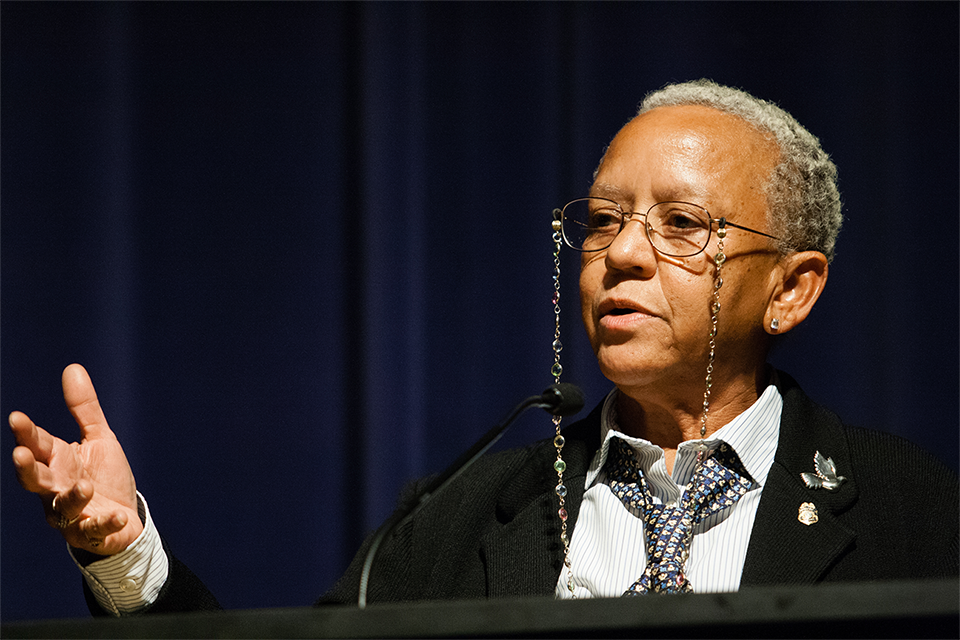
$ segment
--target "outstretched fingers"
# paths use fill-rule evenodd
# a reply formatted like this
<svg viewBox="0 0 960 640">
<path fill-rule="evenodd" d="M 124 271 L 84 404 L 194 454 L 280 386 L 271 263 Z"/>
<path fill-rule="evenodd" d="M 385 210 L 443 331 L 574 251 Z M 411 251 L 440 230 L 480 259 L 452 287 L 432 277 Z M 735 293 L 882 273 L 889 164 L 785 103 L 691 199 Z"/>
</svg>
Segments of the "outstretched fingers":
<svg viewBox="0 0 960 640">
<path fill-rule="evenodd" d="M 12 456 L 18 479 L 25 489 L 38 495 L 43 506 L 47 523 L 58 530 L 70 545 L 104 555 L 118 553 L 135 541 L 142 531 L 142 522 L 138 516 L 135 480 L 122 448 L 108 425 L 89 376 L 81 365 L 70 365 L 64 370 L 62 378 L 64 399 L 82 434 L 81 442 L 68 442 L 51 434 L 39 427 L 23 412 L 13 412 L 8 419 L 17 443 Z"/>
<path fill-rule="evenodd" d="M 62 472 L 55 472 L 50 465 L 55 456 L 75 456 L 77 452 L 63 441 L 58 447 L 56 438 L 38 426 L 25 414 L 16 410 L 9 417 L 9 423 L 18 444 L 14 449 L 12 456 L 18 480 L 25 489 L 40 496 L 44 502 L 48 521 L 53 526 L 63 523 L 63 518 L 70 520 L 75 519 L 89 502 L 94 490 L 93 483 L 88 479 L 79 476 L 82 466 L 78 459 L 66 475 Z"/>
<path fill-rule="evenodd" d="M 18 445 L 13 452 L 13 460 L 18 479 L 27 490 L 35 493 L 56 492 L 55 478 L 48 465 L 54 453 L 55 439 L 47 432 L 34 424 L 26 414 L 15 410 L 9 417 L 9 424 Z"/>
<path fill-rule="evenodd" d="M 53 490 L 53 479 L 49 468 L 37 462 L 31 449 L 25 446 L 17 446 L 13 452 L 13 461 L 18 481 L 27 490 L 34 493 L 39 493 Z"/>
<path fill-rule="evenodd" d="M 96 392 L 90 377 L 86 370 L 80 364 L 72 364 L 64 369 L 62 376 L 62 384 L 65 403 L 79 426 L 84 439 L 94 439 L 112 435 L 98 399 Z"/>
<path fill-rule="evenodd" d="M 48 462 L 53 453 L 55 441 L 54 437 L 43 429 L 34 424 L 32 420 L 25 414 L 19 411 L 15 411 L 10 414 L 8 421 L 16 440 L 17 444 L 28 449 L 32 453 L 32 457 L 44 463 Z"/>
</svg>

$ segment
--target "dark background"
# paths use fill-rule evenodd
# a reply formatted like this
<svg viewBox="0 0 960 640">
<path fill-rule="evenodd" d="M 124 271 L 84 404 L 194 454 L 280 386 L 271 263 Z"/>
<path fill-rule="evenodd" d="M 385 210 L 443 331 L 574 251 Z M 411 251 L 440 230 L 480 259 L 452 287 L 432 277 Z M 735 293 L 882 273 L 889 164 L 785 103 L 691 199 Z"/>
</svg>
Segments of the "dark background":
<svg viewBox="0 0 960 640">
<path fill-rule="evenodd" d="M 772 357 L 811 394 L 849 421 L 904 435 L 958 467 L 958 3 L 296 3 L 4 3 L 0 7 L 2 182 L 2 347 L 0 374 L 2 414 L 21 408 L 48 429 L 71 440 L 77 432 L 60 398 L 59 373 L 70 361 L 86 364 L 164 537 L 229 608 L 307 605 L 334 582 L 367 532 L 387 515 L 404 481 L 442 468 L 520 400 L 552 382 L 551 208 L 585 193 L 602 150 L 647 92 L 670 81 L 709 77 L 776 101 L 817 134 L 839 167 L 847 218 L 827 289 L 812 317 Z M 10 464 L 11 434 L 2 434 L 2 619 L 86 616 L 76 572 L 57 533 L 45 524 L 38 501 L 18 487 Z M 564 252 L 564 380 L 582 384 L 592 407 L 609 387 L 597 372 L 576 310 L 576 256 Z M 547 415 L 528 414 L 507 437 L 514 445 L 551 434 Z"/>
</svg>

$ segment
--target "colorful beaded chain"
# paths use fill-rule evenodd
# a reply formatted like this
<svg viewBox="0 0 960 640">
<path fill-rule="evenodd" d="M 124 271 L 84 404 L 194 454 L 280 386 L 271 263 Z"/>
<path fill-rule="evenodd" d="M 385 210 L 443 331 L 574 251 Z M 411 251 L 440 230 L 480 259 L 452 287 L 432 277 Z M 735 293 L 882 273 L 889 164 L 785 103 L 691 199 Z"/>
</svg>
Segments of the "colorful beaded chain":
<svg viewBox="0 0 960 640">
<path fill-rule="evenodd" d="M 718 239 L 718 252 L 714 256 L 716 267 L 711 313 L 711 327 L 709 343 L 709 354 L 705 380 L 705 388 L 700 432 L 701 438 L 706 438 L 707 418 L 712 388 L 716 343 L 720 305 L 720 289 L 723 283 L 721 273 L 725 261 L 724 246 L 726 219 L 721 217 L 717 233 Z M 563 562 L 567 572 L 567 588 L 575 598 L 572 570 L 569 559 L 568 514 L 565 507 L 565 498 L 567 491 L 563 479 L 566 464 L 562 458 L 562 451 L 565 441 L 561 433 L 561 416 L 554 416 L 553 421 L 556 434 L 553 442 L 557 452 L 554 468 L 558 476 L 558 483 L 555 490 L 559 503 L 558 515 L 561 523 L 561 532 L 560 536 L 564 549 L 564 558 Z M 555 329 L 553 345 L 554 361 L 551 371 L 555 383 L 559 383 L 562 372 L 560 357 L 562 346 L 560 338 L 560 255 L 562 239 L 561 210 L 555 209 L 552 223 L 554 248 L 553 299 L 555 319 Z M 698 458 L 698 464 L 703 464 L 705 443 L 701 442 Z"/>
<path fill-rule="evenodd" d="M 724 252 L 724 241 L 726 234 L 726 218 L 720 218 L 718 232 L 718 250 L 714 258 L 716 266 L 713 295 L 711 306 L 711 330 L 709 336 L 709 353 L 705 381 L 705 388 L 700 433 L 701 439 L 706 438 L 707 418 L 713 381 L 712 376 L 714 368 L 716 341 L 718 330 L 718 316 L 720 308 L 720 289 L 723 283 L 721 272 L 726 259 Z M 702 457 L 703 450 L 706 446 L 702 443 L 697 457 Z"/>
<path fill-rule="evenodd" d="M 553 465 L 558 477 L 558 483 L 555 490 L 559 503 L 558 515 L 561 523 L 561 530 L 560 537 L 564 550 L 564 565 L 567 571 L 567 589 L 574 594 L 573 579 L 569 558 L 568 516 L 565 506 L 565 497 L 567 493 L 563 478 L 566 464 L 562 458 L 562 451 L 565 441 L 561 433 L 561 416 L 553 416 L 553 422 L 556 434 L 553 442 L 557 452 L 556 460 Z M 558 208 L 554 213 L 554 219 L 552 223 L 554 248 L 553 299 L 555 322 L 554 340 L 552 344 L 554 356 L 554 362 L 551 371 L 555 384 L 559 384 L 563 368 L 559 360 L 562 347 L 560 337 L 560 255 L 562 238 L 560 217 L 561 213 Z"/>
</svg>

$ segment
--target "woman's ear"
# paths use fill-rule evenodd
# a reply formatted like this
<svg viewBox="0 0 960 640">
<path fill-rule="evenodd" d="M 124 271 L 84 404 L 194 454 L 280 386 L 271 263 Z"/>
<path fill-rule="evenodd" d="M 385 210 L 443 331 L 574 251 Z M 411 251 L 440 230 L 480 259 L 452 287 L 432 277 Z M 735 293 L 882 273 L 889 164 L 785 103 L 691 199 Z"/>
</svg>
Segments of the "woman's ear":
<svg viewBox="0 0 960 640">
<path fill-rule="evenodd" d="M 764 328 L 768 333 L 777 334 L 788 332 L 806 319 L 825 287 L 828 275 L 828 262 L 824 254 L 813 250 L 791 254 L 783 258 L 778 266 L 780 276 L 767 307 L 764 319 Z"/>
</svg>

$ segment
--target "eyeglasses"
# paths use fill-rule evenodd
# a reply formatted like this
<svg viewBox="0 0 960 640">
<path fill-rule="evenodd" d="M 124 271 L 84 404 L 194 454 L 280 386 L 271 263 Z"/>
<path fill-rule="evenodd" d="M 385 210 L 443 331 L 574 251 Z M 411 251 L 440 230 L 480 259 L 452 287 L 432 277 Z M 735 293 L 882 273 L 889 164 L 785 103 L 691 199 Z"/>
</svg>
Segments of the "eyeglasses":
<svg viewBox="0 0 960 640">
<path fill-rule="evenodd" d="M 690 257 L 702 252 L 708 244 L 714 222 L 722 228 L 732 227 L 777 240 L 775 236 L 729 222 L 724 218 L 711 218 L 707 210 L 695 204 L 683 202 L 664 202 L 655 204 L 645 213 L 625 212 L 617 202 L 605 198 L 588 197 L 573 200 L 554 213 L 559 216 L 563 238 L 567 245 L 576 250 L 586 252 L 600 251 L 609 247 L 630 218 L 641 215 L 644 219 L 644 228 L 651 245 L 661 254 L 674 257 Z"/>
</svg>

